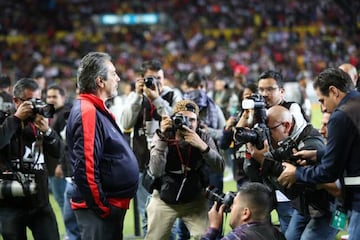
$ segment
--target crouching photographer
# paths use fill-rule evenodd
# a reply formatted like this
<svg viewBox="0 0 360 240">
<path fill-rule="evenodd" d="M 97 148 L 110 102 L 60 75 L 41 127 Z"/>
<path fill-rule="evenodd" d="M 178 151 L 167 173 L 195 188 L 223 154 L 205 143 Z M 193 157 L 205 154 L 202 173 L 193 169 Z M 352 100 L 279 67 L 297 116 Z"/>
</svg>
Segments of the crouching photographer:
<svg viewBox="0 0 360 240">
<path fill-rule="evenodd" d="M 205 234 L 201 239 L 204 240 L 215 240 L 218 235 L 221 231 L 221 227 L 223 222 L 223 216 L 224 212 L 230 212 L 230 219 L 229 223 L 232 229 L 233 230 L 222 239 L 241 239 L 264 240 L 285 240 L 285 238 L 281 232 L 270 224 L 269 215 L 272 208 L 271 191 L 268 187 L 261 183 L 247 182 L 240 187 L 238 193 L 226 194 L 222 197 L 218 197 L 218 193 L 210 192 L 211 199 L 214 199 L 214 205 L 208 213 L 210 225 Z"/>
<path fill-rule="evenodd" d="M 294 210 L 289 224 L 285 234 L 287 239 L 333 239 L 338 231 L 330 227 L 329 223 L 331 219 L 330 204 L 334 199 L 324 190 L 318 190 L 315 185 L 298 183 L 288 190 L 284 188 L 278 183 L 277 178 L 283 170 L 282 165 L 282 161 L 288 161 L 293 164 L 297 164 L 297 159 L 293 157 L 293 150 L 299 150 L 322 149 L 324 145 L 323 139 L 317 130 L 310 124 L 300 127 L 295 120 L 290 111 L 278 104 L 268 109 L 266 123 L 270 131 L 272 148 L 271 151 L 269 145 L 266 140 L 262 149 L 250 143 L 246 145 L 252 157 L 260 163 L 259 173 L 266 184 L 274 189 L 278 189 L 284 193 L 291 201 Z M 315 162 L 308 161 L 308 164 L 318 164 Z"/>
<path fill-rule="evenodd" d="M 155 188 L 153 192 L 147 209 L 148 217 L 148 230 L 145 239 L 154 239 L 165 240 L 169 239 L 170 234 L 173 224 L 177 218 L 182 219 L 189 230 L 192 237 L 199 239 L 208 226 L 208 220 L 207 216 L 208 206 L 208 202 L 205 196 L 205 188 L 208 184 L 206 177 L 207 177 L 210 170 L 217 172 L 222 172 L 224 167 L 224 161 L 220 155 L 213 140 L 208 134 L 198 130 L 198 124 L 199 108 L 192 100 L 181 100 L 175 104 L 172 117 L 167 116 L 163 116 L 160 127 L 154 136 L 151 146 L 149 168 L 150 173 L 155 177 L 159 178 L 161 183 L 159 187 Z"/>
<path fill-rule="evenodd" d="M 0 194 L 0 233 L 4 240 L 27 239 L 26 234 L 26 226 L 32 231 L 34 239 L 59 239 L 58 227 L 54 213 L 49 203 L 48 180 L 44 155 L 48 154 L 58 158 L 63 148 L 62 142 L 57 134 L 49 127 L 47 118 L 52 116 L 53 110 L 52 106 L 35 99 L 38 92 L 38 84 L 32 79 L 25 78 L 17 81 L 13 88 L 13 100 L 15 109 L 15 113 L 8 116 L 0 123 Z"/>
</svg>

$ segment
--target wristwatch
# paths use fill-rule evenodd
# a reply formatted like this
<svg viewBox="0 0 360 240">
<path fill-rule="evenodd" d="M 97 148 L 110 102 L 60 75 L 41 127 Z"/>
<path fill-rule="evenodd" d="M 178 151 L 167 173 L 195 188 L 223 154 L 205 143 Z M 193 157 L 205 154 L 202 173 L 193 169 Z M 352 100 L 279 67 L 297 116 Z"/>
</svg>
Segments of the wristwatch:
<svg viewBox="0 0 360 240">
<path fill-rule="evenodd" d="M 50 128 L 49 127 L 47 131 L 43 133 L 45 137 L 46 135 L 46 137 L 50 136 L 51 132 L 52 134 L 52 129 Z"/>
</svg>

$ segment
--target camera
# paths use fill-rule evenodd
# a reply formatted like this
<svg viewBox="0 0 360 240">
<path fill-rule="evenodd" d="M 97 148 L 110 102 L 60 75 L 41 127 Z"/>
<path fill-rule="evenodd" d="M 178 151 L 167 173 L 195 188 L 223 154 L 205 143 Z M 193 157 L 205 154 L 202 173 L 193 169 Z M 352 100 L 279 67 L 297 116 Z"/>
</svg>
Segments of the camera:
<svg viewBox="0 0 360 240">
<path fill-rule="evenodd" d="M 55 109 L 53 104 L 48 104 L 44 102 L 40 99 L 31 99 L 30 101 L 32 102 L 33 106 L 33 110 L 34 114 L 39 114 L 45 117 L 46 118 L 52 118 L 55 112 Z"/>
<path fill-rule="evenodd" d="M 218 209 L 223 203 L 224 205 L 224 212 L 229 212 L 231 211 L 231 207 L 233 203 L 233 201 L 236 195 L 234 192 L 231 192 L 223 193 L 213 186 L 208 186 L 205 193 L 207 198 L 208 199 L 214 202 L 217 202 Z"/>
<path fill-rule="evenodd" d="M 298 150 L 296 142 L 291 138 L 289 137 L 279 143 L 279 147 L 271 151 L 264 154 L 265 158 L 271 160 L 280 162 L 285 161 L 287 161 L 295 165 L 297 165 L 296 161 L 300 158 L 293 156 L 293 149 L 294 149 Z M 312 162 L 310 161 L 306 161 L 310 163 Z"/>
<path fill-rule="evenodd" d="M 179 129 L 183 129 L 183 126 L 187 126 L 187 127 L 191 128 L 191 124 L 188 117 L 181 114 L 175 114 L 172 118 L 172 122 L 173 128 L 175 131 Z"/>
<path fill-rule="evenodd" d="M 265 127 L 257 125 L 251 129 L 249 129 L 241 127 L 237 127 L 235 132 L 234 134 L 234 138 L 237 143 L 241 145 L 247 143 L 251 143 L 256 146 L 257 149 L 264 149 L 264 145 L 263 141 L 271 139 L 267 136 L 269 136 L 268 129 Z"/>
<path fill-rule="evenodd" d="M 247 98 L 243 100 L 242 105 L 243 109 L 254 109 L 254 121 L 255 125 L 252 129 L 248 129 L 243 127 L 237 127 L 234 134 L 234 138 L 235 142 L 241 145 L 249 142 L 255 145 L 257 149 L 264 149 L 264 143 L 263 145 L 264 140 L 268 140 L 270 146 L 270 135 L 269 130 L 265 123 L 266 121 L 266 117 L 265 102 L 263 97 L 259 94 L 253 94 Z"/>
<path fill-rule="evenodd" d="M 28 178 L 25 177 L 22 173 L 18 172 L 15 173 L 11 172 L 4 172 L 1 174 L 0 181 L 0 199 L 3 199 L 15 197 L 25 197 L 36 193 L 37 192 L 36 187 L 36 183 L 32 180 Z"/>
<path fill-rule="evenodd" d="M 251 95 L 242 101 L 242 108 L 245 109 L 253 109 L 254 111 L 254 123 L 263 124 L 265 124 L 266 118 L 265 100 L 264 99 L 262 95 L 258 94 L 253 94 Z"/>
<path fill-rule="evenodd" d="M 144 78 L 144 83 L 146 87 L 150 89 L 155 90 L 157 84 L 158 84 L 157 82 L 157 78 L 153 76 L 149 76 Z"/>
</svg>

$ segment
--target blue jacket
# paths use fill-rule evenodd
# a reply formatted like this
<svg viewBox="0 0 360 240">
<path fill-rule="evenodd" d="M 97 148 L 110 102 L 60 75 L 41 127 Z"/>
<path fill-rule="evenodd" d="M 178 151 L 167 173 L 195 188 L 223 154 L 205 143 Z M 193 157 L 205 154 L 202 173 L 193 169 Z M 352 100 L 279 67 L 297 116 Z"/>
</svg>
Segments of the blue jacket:
<svg viewBox="0 0 360 240">
<path fill-rule="evenodd" d="M 358 126 L 360 126 L 359 118 L 360 114 L 360 100 L 350 111 L 346 112 L 341 109 L 350 103 L 350 101 L 355 98 L 360 98 L 360 92 L 352 91 L 343 98 L 340 103 L 332 114 L 328 124 L 328 141 L 326 147 L 323 151 L 318 151 L 317 155 L 317 159 L 321 161 L 321 164 L 309 167 L 298 167 L 296 171 L 296 179 L 300 181 L 312 183 L 322 183 L 333 182 L 343 176 L 360 176 L 360 131 Z M 351 203 L 351 209 L 358 211 L 360 211 L 360 195 L 359 186 L 355 187 L 346 187 L 347 192 L 346 201 Z"/>
<path fill-rule="evenodd" d="M 81 94 L 74 104 L 68 119 L 66 137 L 71 161 L 74 171 L 75 190 L 72 196 L 72 208 L 89 208 L 95 211 L 99 216 L 104 217 L 109 216 L 111 206 L 123 208 L 128 208 L 130 199 L 134 197 L 137 189 L 139 171 L 137 161 L 134 154 L 110 112 L 106 108 L 103 101 L 94 95 L 90 94 Z"/>
</svg>

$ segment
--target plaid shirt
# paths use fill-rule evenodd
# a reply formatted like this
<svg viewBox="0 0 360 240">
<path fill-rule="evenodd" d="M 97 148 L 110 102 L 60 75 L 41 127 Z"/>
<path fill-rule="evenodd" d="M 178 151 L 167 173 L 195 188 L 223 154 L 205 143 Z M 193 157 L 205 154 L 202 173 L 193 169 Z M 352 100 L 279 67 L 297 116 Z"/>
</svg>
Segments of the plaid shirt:
<svg viewBox="0 0 360 240">
<path fill-rule="evenodd" d="M 275 228 L 267 222 L 253 222 L 251 223 L 243 224 L 237 227 L 221 239 L 222 240 L 281 240 L 281 239 L 285 240 L 285 237 Z M 219 229 L 208 228 L 205 234 L 200 240 L 215 240 L 220 233 Z"/>
</svg>

